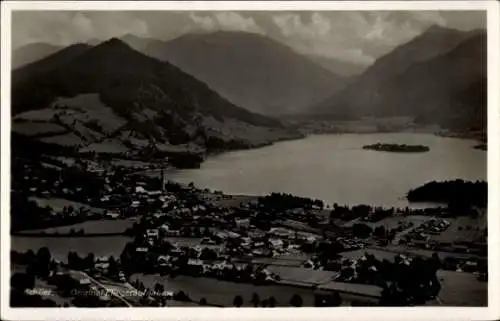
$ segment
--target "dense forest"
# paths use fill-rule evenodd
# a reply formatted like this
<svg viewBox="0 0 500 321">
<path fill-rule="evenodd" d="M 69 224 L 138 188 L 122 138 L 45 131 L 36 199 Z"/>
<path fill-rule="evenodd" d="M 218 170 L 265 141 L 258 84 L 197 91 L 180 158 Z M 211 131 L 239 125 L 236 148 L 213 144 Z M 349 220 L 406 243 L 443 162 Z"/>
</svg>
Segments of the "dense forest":
<svg viewBox="0 0 500 321">
<path fill-rule="evenodd" d="M 461 180 L 454 180 L 452 181 L 443 181 L 439 182 L 433 181 L 425 184 L 417 188 L 410 190 L 407 195 L 407 199 L 411 202 L 430 202 L 445 203 L 450 205 L 459 203 L 463 205 L 482 207 L 486 207 L 487 203 L 487 192 L 488 194 L 487 182 L 483 181 L 478 181 L 474 182 Z"/>
</svg>

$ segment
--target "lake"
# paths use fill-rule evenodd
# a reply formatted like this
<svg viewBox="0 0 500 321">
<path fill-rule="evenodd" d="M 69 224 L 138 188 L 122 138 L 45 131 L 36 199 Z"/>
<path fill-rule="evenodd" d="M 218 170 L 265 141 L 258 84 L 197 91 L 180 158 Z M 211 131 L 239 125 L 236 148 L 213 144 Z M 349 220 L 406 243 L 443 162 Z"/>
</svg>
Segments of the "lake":
<svg viewBox="0 0 500 321">
<path fill-rule="evenodd" d="M 408 190 L 433 180 L 448 180 L 460 178 L 467 180 L 486 180 L 487 153 L 483 151 L 472 148 L 478 142 L 471 140 L 441 137 L 430 134 L 398 133 L 382 133 L 378 134 L 357 134 L 313 135 L 301 140 L 288 141 L 257 149 L 229 152 L 208 158 L 199 169 L 173 170 L 168 173 L 170 180 L 186 183 L 193 182 L 199 187 L 220 190 L 229 194 L 264 195 L 274 192 L 282 192 L 321 199 L 330 204 L 336 203 L 353 205 L 362 204 L 403 207 L 409 205 L 404 196 Z M 373 144 L 378 142 L 429 146 L 430 151 L 422 153 L 393 153 L 362 149 L 362 145 Z"/>
<path fill-rule="evenodd" d="M 169 173 L 169 179 L 185 183 L 194 182 L 197 186 L 220 190 L 232 194 L 264 195 L 273 192 L 284 192 L 321 199 L 331 204 L 335 202 L 342 204 L 366 204 L 390 206 L 406 206 L 405 193 L 410 189 L 432 180 L 443 180 L 460 178 L 471 180 L 486 180 L 486 152 L 472 148 L 476 143 L 475 141 L 441 137 L 422 134 L 344 134 L 311 136 L 301 140 L 282 142 L 264 148 L 226 153 L 208 158 L 200 169 L 178 170 Z M 42 237 L 38 238 L 14 236 L 11 239 L 11 249 L 23 252 L 29 249 L 37 250 L 43 246 L 47 246 L 56 258 L 66 261 L 68 251 L 77 251 L 81 256 L 92 252 L 96 255 L 120 255 L 129 238 L 122 236 L 94 237 L 84 238 L 75 237 L 61 238 Z M 429 146 L 431 151 L 424 153 L 390 153 L 362 149 L 362 145 L 378 143 L 420 144 Z M 134 222 L 126 221 L 92 221 L 71 226 L 56 228 L 60 232 L 75 228 L 84 228 L 88 232 L 101 229 L 106 225 L 114 225 L 114 230 L 122 230 Z"/>
</svg>

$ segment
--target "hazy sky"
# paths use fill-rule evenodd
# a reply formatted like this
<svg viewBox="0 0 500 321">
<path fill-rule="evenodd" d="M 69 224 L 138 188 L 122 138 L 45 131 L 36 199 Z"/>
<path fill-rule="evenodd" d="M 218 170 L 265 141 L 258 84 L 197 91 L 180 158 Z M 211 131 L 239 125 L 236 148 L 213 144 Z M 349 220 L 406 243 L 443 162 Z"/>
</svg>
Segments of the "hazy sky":
<svg viewBox="0 0 500 321">
<path fill-rule="evenodd" d="M 23 12 L 13 12 L 12 21 L 12 42 L 14 48 L 33 42 L 45 42 L 60 45 L 67 45 L 92 39 L 105 39 L 130 33 L 139 36 L 168 40 L 186 33 L 222 30 L 255 32 L 268 36 L 286 44 L 301 53 L 314 54 L 364 64 L 370 64 L 378 57 L 386 53 L 396 46 L 411 39 L 433 24 L 464 30 L 484 28 L 486 24 L 485 12 L 444 11 L 316 11 L 267 12 L 231 11 L 157 11 L 153 12 L 137 11 L 93 11 Z"/>
</svg>

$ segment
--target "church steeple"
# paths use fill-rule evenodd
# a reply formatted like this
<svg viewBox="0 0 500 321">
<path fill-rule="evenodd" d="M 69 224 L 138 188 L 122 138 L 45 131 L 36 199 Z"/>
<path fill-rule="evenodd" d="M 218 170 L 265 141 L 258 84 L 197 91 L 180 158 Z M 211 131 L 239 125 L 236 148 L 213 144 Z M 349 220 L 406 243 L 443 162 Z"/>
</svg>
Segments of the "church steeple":
<svg viewBox="0 0 500 321">
<path fill-rule="evenodd" d="M 165 178 L 165 174 L 163 166 L 161 169 L 161 190 L 164 191 L 165 191 L 165 184 L 166 186 Z"/>
</svg>

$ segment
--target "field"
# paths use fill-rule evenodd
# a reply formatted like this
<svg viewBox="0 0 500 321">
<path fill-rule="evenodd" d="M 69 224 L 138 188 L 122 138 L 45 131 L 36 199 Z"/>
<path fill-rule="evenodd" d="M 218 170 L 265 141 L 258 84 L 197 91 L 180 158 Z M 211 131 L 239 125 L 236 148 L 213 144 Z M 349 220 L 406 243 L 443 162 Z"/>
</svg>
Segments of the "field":
<svg viewBox="0 0 500 321">
<path fill-rule="evenodd" d="M 227 306 L 232 306 L 235 295 L 242 295 L 245 307 L 253 306 L 250 301 L 254 292 L 258 294 L 262 300 L 274 296 L 277 301 L 277 306 L 289 306 L 289 301 L 293 294 L 297 294 L 301 296 L 305 306 L 314 306 L 314 291 L 309 289 L 278 285 L 263 285 L 259 286 L 243 283 L 236 283 L 201 277 L 197 278 L 186 276 L 178 276 L 173 279 L 156 275 L 133 275 L 131 280 L 135 280 L 138 276 L 146 287 L 154 288 L 156 282 L 164 284 L 166 291 L 183 291 L 190 296 L 191 300 L 198 301 L 202 298 L 205 298 L 209 304 L 213 304 Z"/>
<path fill-rule="evenodd" d="M 298 267 L 302 265 L 302 262 L 298 261 L 290 260 L 282 260 L 274 258 L 271 258 L 262 257 L 258 258 L 255 258 L 250 261 L 254 264 L 272 265 L 275 266 L 285 266 Z"/>
<path fill-rule="evenodd" d="M 13 122 L 12 127 L 12 131 L 19 134 L 27 136 L 44 135 L 52 134 L 55 135 L 65 133 L 66 129 L 58 125 L 53 123 L 37 122 Z"/>
<path fill-rule="evenodd" d="M 44 207 L 48 205 L 54 209 L 56 211 L 61 211 L 66 205 L 66 207 L 71 205 L 72 206 L 76 209 L 80 208 L 81 207 L 89 208 L 92 212 L 96 213 L 104 211 L 103 210 L 103 209 L 92 207 L 86 204 L 76 202 L 60 198 L 47 198 L 31 197 L 28 199 L 35 201 L 39 206 Z"/>
<path fill-rule="evenodd" d="M 70 305 L 71 307 L 73 298 L 69 297 L 64 297 L 58 294 L 57 291 L 57 287 L 54 285 L 50 285 L 45 281 L 38 278 L 36 278 L 35 281 L 35 285 L 34 290 L 40 291 L 37 293 L 40 293 L 41 297 L 45 299 L 49 299 L 53 301 L 58 305 L 62 306 L 65 304 Z"/>
<path fill-rule="evenodd" d="M 363 284 L 349 283 L 332 281 L 322 285 L 317 288 L 321 290 L 339 291 L 345 294 L 349 293 L 350 294 L 356 296 L 367 296 L 377 298 L 381 297 L 382 288 L 372 285 Z"/>
<path fill-rule="evenodd" d="M 91 143 L 90 145 L 83 147 L 78 151 L 81 152 L 85 152 L 106 153 L 124 153 L 128 151 L 128 148 L 120 142 L 116 140 L 108 139 L 101 142 L 95 143 Z"/>
<path fill-rule="evenodd" d="M 132 241 L 129 237 L 122 236 L 94 237 L 33 237 L 11 236 L 11 249 L 20 252 L 25 252 L 30 249 L 36 252 L 40 247 L 48 247 L 53 257 L 63 262 L 67 261 L 67 255 L 69 251 L 75 251 L 81 256 L 85 256 L 90 253 L 94 253 L 95 256 L 110 256 L 119 257 L 123 250 L 126 243 Z"/>
<path fill-rule="evenodd" d="M 394 258 L 398 253 L 396 252 L 379 250 L 375 249 L 361 249 L 353 251 L 345 252 L 340 253 L 341 256 L 349 259 L 356 260 L 360 258 L 366 254 L 366 253 L 374 255 L 377 259 L 381 260 L 386 259 L 390 261 L 392 261 Z"/>
<path fill-rule="evenodd" d="M 268 266 L 266 269 L 273 273 L 275 273 L 279 275 L 283 281 L 290 281 L 298 284 L 305 285 L 318 285 L 326 283 L 330 281 L 338 274 L 337 272 L 316 270 L 297 267 L 273 266 Z"/>
<path fill-rule="evenodd" d="M 213 245 L 201 244 L 201 242 L 202 238 L 186 237 L 166 237 L 165 239 L 169 242 L 177 245 L 180 247 L 186 246 L 187 247 L 193 247 L 197 246 L 201 248 L 220 249 L 222 245 Z"/>
<path fill-rule="evenodd" d="M 318 229 L 311 227 L 306 223 L 301 222 L 295 220 L 287 219 L 279 222 L 278 224 L 287 228 L 294 229 L 292 230 L 305 231 L 311 233 L 317 233 Z"/>
<path fill-rule="evenodd" d="M 431 239 L 438 242 L 460 242 L 467 241 L 471 242 L 478 241 L 480 238 L 484 228 L 486 227 L 486 215 L 477 218 L 465 217 L 458 217 L 455 219 L 449 219 L 451 225 L 444 231 L 438 235 L 433 235 Z"/>
<path fill-rule="evenodd" d="M 240 206 L 241 203 L 247 203 L 257 198 L 256 196 L 236 195 L 234 195 L 229 198 L 219 198 L 218 200 L 219 195 L 210 194 L 210 196 L 207 195 L 216 205 L 221 206 L 227 207 L 236 206 Z"/>
<path fill-rule="evenodd" d="M 64 234 L 69 233 L 72 229 L 76 231 L 83 229 L 85 233 L 89 234 L 96 233 L 119 233 L 124 232 L 127 228 L 132 227 L 133 221 L 124 219 L 120 219 L 118 220 L 98 220 L 88 221 L 76 224 L 66 226 L 54 227 L 45 229 L 35 230 L 31 230 L 28 232 L 34 233 L 38 233 L 43 231 L 46 233 L 55 233 Z"/>
<path fill-rule="evenodd" d="M 480 257 L 478 255 L 465 253 L 456 253 L 452 252 L 436 251 L 421 249 L 406 248 L 406 247 L 398 245 L 389 245 L 383 249 L 388 253 L 394 252 L 395 254 L 399 253 L 403 254 L 408 255 L 420 256 L 429 258 L 432 257 L 433 253 L 437 253 L 442 260 L 446 257 L 453 257 L 459 259 L 476 258 Z"/>
<path fill-rule="evenodd" d="M 447 271 L 438 271 L 438 276 L 442 286 L 439 296 L 439 300 L 442 305 L 451 306 L 487 306 L 488 302 L 488 283 L 477 280 L 476 276 L 470 273 L 466 273 Z"/>
<path fill-rule="evenodd" d="M 69 133 L 67 134 L 59 135 L 48 137 L 46 137 L 39 140 L 43 141 L 43 142 L 57 145 L 70 147 L 77 146 L 84 144 L 83 140 L 79 137 L 73 133 Z"/>
<path fill-rule="evenodd" d="M 415 227 L 424 222 L 432 218 L 428 216 L 413 215 L 409 216 L 396 215 L 388 217 L 377 222 L 370 222 L 357 219 L 350 221 L 344 224 L 343 227 L 350 227 L 357 223 L 362 223 L 375 228 L 379 226 L 384 226 L 386 229 L 391 228 L 397 228 L 400 221 L 401 222 L 413 222 L 414 226 Z"/>
<path fill-rule="evenodd" d="M 311 254 L 309 254 L 302 252 L 289 252 L 287 253 L 281 254 L 275 257 L 275 258 L 279 260 L 283 260 L 299 262 L 301 263 L 306 261 L 311 258 Z"/>
<path fill-rule="evenodd" d="M 52 104 L 66 106 L 69 108 L 64 110 L 64 117 L 62 117 L 63 121 L 71 124 L 75 119 L 82 122 L 93 121 L 97 121 L 100 126 L 108 133 L 111 133 L 125 124 L 125 120 L 114 113 L 111 108 L 105 105 L 101 100 L 99 94 L 95 93 L 91 93 L 87 94 L 81 94 L 71 98 L 59 98 Z"/>
<path fill-rule="evenodd" d="M 36 110 L 28 111 L 15 116 L 13 119 L 14 121 L 16 120 L 37 121 L 44 121 L 48 122 L 52 120 L 52 119 L 56 113 L 52 108 L 43 108 L 45 109 L 40 109 Z"/>
</svg>

